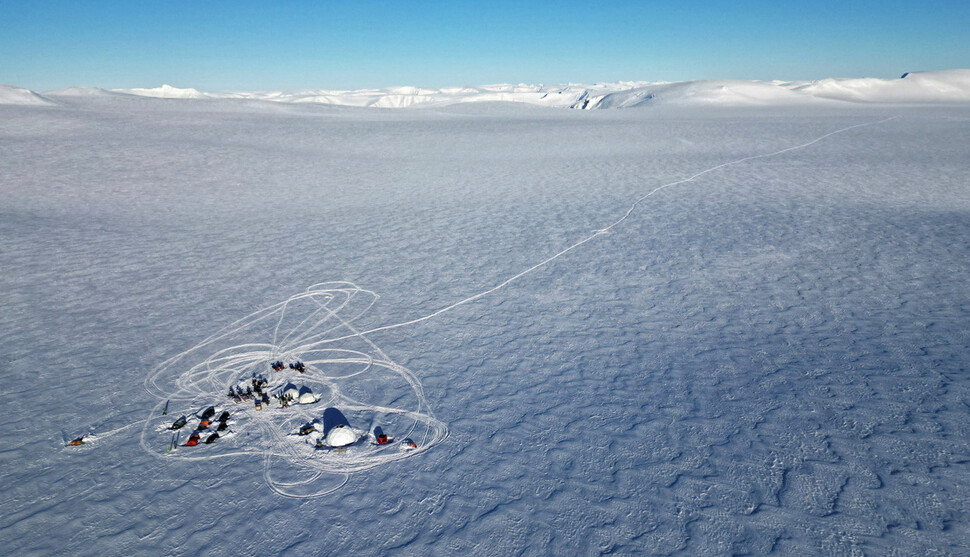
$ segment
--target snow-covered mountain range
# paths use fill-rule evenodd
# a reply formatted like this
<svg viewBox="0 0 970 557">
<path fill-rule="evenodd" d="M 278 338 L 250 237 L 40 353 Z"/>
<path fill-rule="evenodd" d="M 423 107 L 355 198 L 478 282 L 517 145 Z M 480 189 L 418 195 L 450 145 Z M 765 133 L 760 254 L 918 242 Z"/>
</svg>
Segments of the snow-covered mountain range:
<svg viewBox="0 0 970 557">
<path fill-rule="evenodd" d="M 907 73 L 897 79 L 861 78 L 832 78 L 815 81 L 751 81 L 722 79 L 679 82 L 623 82 L 589 85 L 578 84 L 554 85 L 501 84 L 470 87 L 425 88 L 405 86 L 376 89 L 344 90 L 309 89 L 292 91 L 206 92 L 167 85 L 153 88 L 122 89 L 111 91 L 89 88 L 73 88 L 39 94 L 22 88 L 0 85 L 0 104 L 24 104 L 39 105 L 55 103 L 57 97 L 106 94 L 122 94 L 174 99 L 240 99 L 286 103 L 311 103 L 342 106 L 390 108 L 402 108 L 478 102 L 513 102 L 552 107 L 583 109 L 640 107 L 660 104 L 741 105 L 788 105 L 842 102 L 873 103 L 970 103 L 970 69 L 947 70 Z"/>
</svg>

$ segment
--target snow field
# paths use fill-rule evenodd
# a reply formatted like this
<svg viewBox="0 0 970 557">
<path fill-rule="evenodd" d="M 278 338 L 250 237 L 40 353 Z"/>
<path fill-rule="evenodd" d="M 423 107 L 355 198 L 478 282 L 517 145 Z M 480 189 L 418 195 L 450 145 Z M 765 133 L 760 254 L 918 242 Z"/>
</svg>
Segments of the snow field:
<svg viewBox="0 0 970 557">
<path fill-rule="evenodd" d="M 28 554 L 366 555 L 491 554 L 961 554 L 968 536 L 967 322 L 968 140 L 965 108 L 831 107 L 581 112 L 484 105 L 401 112 L 163 100 L 122 96 L 65 99 L 59 108 L 0 107 L 0 172 L 4 176 L 0 223 L 0 327 L 6 347 L 0 537 Z M 446 440 L 419 454 L 348 473 L 303 464 L 304 440 L 286 435 L 321 413 L 333 390 L 361 404 L 354 426 L 364 430 L 376 407 L 415 412 L 420 398 L 403 375 L 379 363 L 394 362 L 418 379 L 429 410 L 378 418 L 424 428 L 430 413 L 448 427 Z M 171 421 L 212 404 L 235 413 L 224 387 L 249 380 L 251 363 L 284 348 L 311 362 L 320 403 L 283 410 L 239 410 L 231 438 L 166 454 Z M 875 122 L 832 135 L 803 148 L 726 166 L 653 194 L 616 227 L 490 294 L 410 326 L 354 335 L 427 315 L 495 286 L 609 225 L 646 193 L 725 163 L 805 144 L 839 129 Z M 91 445 L 65 449 L 60 431 L 104 433 Z M 292 293 L 332 277 L 352 282 L 321 286 L 282 306 Z M 331 466 L 356 453 L 316 453 Z M 153 408 L 174 395 L 164 420 Z M 257 452 L 210 459 L 249 445 Z M 286 370 L 277 380 L 298 383 L 301 375 Z"/>
<path fill-rule="evenodd" d="M 749 161 L 779 155 L 808 147 L 833 135 L 857 128 L 886 122 L 896 117 L 889 117 L 879 121 L 852 125 L 825 134 L 805 143 L 772 152 L 749 156 L 720 164 L 696 173 L 689 177 L 659 186 L 638 198 L 621 217 L 604 228 L 596 230 L 591 234 L 505 280 L 493 287 L 448 305 L 427 315 L 399 323 L 375 328 L 358 334 L 369 334 L 412 325 L 434 318 L 448 311 L 499 291 L 518 279 L 543 267 L 601 235 L 606 234 L 629 218 L 639 205 L 650 197 L 665 189 L 690 182 L 704 175 L 717 170 Z"/>
</svg>

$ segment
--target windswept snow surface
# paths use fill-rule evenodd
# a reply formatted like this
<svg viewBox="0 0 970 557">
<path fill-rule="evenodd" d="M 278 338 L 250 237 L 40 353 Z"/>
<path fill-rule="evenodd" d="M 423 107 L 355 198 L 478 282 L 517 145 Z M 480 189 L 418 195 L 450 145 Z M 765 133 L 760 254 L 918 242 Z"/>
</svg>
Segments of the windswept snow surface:
<svg viewBox="0 0 970 557">
<path fill-rule="evenodd" d="M 38 106 L 51 105 L 52 103 L 43 97 L 34 92 L 27 89 L 0 84 L 0 105 L 17 105 Z"/>
<path fill-rule="evenodd" d="M 898 79 L 857 78 L 832 79 L 810 82 L 719 80 L 708 80 L 674 83 L 648 84 L 598 95 L 591 95 L 584 108 L 624 108 L 662 104 L 739 106 L 766 106 L 819 105 L 835 101 L 865 103 L 880 103 L 957 104 L 970 102 L 970 70 L 957 70 L 912 72 Z"/>
<path fill-rule="evenodd" d="M 719 105 L 724 106 L 822 104 L 837 101 L 880 103 L 970 103 L 970 70 L 957 69 L 926 72 L 911 72 L 898 79 L 858 78 L 829 79 L 812 82 L 705 80 L 672 83 L 626 82 L 590 85 L 572 84 L 559 86 L 508 84 L 473 87 L 457 87 L 434 89 L 412 87 L 354 90 L 319 90 L 209 93 L 163 85 L 157 88 L 117 90 L 121 92 L 150 97 L 196 99 L 244 99 L 291 103 L 307 103 L 361 107 L 400 108 L 482 102 L 513 102 L 543 106 L 585 109 L 608 108 L 624 108 L 662 104 Z"/>
<path fill-rule="evenodd" d="M 925 103 L 970 102 L 970 70 L 948 70 L 946 71 L 918 72 L 907 73 L 898 80 L 866 79 L 828 79 L 807 83 L 790 83 L 785 85 L 795 91 L 809 94 L 816 97 L 850 101 L 872 102 Z"/>
<path fill-rule="evenodd" d="M 571 111 L 498 103 L 461 104 L 408 111 L 211 99 L 179 100 L 71 91 L 51 95 L 57 107 L 0 106 L 0 326 L 4 348 L 0 469 L 0 543 L 20 555 L 714 555 L 965 554 L 970 544 L 970 153 L 970 106 L 892 107 L 852 103 L 739 107 L 655 103 L 653 110 Z M 362 434 L 379 424 L 396 442 L 383 448 L 364 440 L 342 450 L 314 449 L 297 429 L 321 418 L 327 405 L 338 407 Z M 255 375 L 312 389 L 321 401 L 286 409 L 233 403 L 225 392 Z M 231 412 L 228 431 L 215 444 L 169 449 L 174 419 L 189 415 L 180 445 L 209 405 Z M 270 370 L 275 358 L 305 361 L 308 372 Z M 85 445 L 65 448 L 66 441 L 84 433 Z M 419 448 L 401 451 L 407 435 Z"/>
</svg>

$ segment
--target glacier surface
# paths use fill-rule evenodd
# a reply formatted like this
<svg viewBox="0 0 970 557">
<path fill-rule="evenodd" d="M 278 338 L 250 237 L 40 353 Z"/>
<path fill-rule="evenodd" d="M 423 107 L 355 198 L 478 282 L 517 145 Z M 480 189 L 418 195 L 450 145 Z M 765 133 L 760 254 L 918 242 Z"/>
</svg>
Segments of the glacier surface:
<svg viewBox="0 0 970 557">
<path fill-rule="evenodd" d="M 0 327 L 4 349 L 0 398 L 0 542 L 23 555 L 506 555 L 961 554 L 970 544 L 970 159 L 970 107 L 872 103 L 657 103 L 649 110 L 572 111 L 509 103 L 458 103 L 408 110 L 211 98 L 176 100 L 82 89 L 44 94 L 40 104 L 18 90 L 0 108 Z M 256 411 L 227 399 L 224 388 L 258 371 L 268 376 L 273 354 L 314 358 L 313 392 L 341 404 L 354 428 L 383 425 L 399 441 L 417 423 L 433 442 L 410 453 L 313 451 L 295 431 L 324 405 Z M 174 448 L 166 424 L 209 405 L 230 411 L 233 434 L 211 445 Z M 89 435 L 82 447 L 63 446 L 78 435 Z"/>
</svg>

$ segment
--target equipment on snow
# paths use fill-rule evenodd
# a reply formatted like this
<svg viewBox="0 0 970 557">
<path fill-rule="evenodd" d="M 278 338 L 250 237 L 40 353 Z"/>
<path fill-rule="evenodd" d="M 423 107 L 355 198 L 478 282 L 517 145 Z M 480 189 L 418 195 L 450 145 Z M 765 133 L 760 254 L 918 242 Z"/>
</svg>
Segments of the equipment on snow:
<svg viewBox="0 0 970 557">
<path fill-rule="evenodd" d="M 377 444 L 382 445 L 389 443 L 389 439 L 380 426 L 376 426 L 374 430 L 374 434 Z"/>
<path fill-rule="evenodd" d="M 314 445 L 318 448 L 323 448 L 322 442 L 323 438 L 323 435 L 321 430 L 314 428 L 307 436 L 307 443 Z"/>
<path fill-rule="evenodd" d="M 193 433 L 187 441 L 185 446 L 195 446 L 199 443 L 200 439 L 200 435 L 197 433 Z"/>
<path fill-rule="evenodd" d="M 224 411 L 219 417 L 218 420 L 219 422 L 223 422 L 227 421 L 230 415 L 228 411 Z"/>
<path fill-rule="evenodd" d="M 79 446 L 83 444 L 83 436 L 80 436 L 71 441 L 67 443 L 67 446 Z"/>
<path fill-rule="evenodd" d="M 207 419 L 212 417 L 215 413 L 215 408 L 211 406 L 204 411 L 200 417 L 203 420 L 207 420 Z"/>
<path fill-rule="evenodd" d="M 307 435 L 316 430 L 315 426 L 312 424 L 307 424 L 300 428 L 299 433 L 301 435 Z"/>
<path fill-rule="evenodd" d="M 186 425 L 187 421 L 187 420 L 186 416 L 182 416 L 173 423 L 170 429 L 175 430 L 181 429 L 182 427 Z"/>
<path fill-rule="evenodd" d="M 219 424 L 217 428 L 217 431 L 223 431 L 227 429 L 228 427 L 227 423 L 225 422 L 219 422 Z"/>
<path fill-rule="evenodd" d="M 402 446 L 402 450 L 412 450 L 417 448 L 417 444 L 412 440 L 410 438 L 406 438 L 402 443 L 401 448 Z"/>
<path fill-rule="evenodd" d="M 208 444 L 214 443 L 220 437 L 218 433 L 212 433 L 207 439 L 206 437 L 205 443 Z"/>
</svg>

